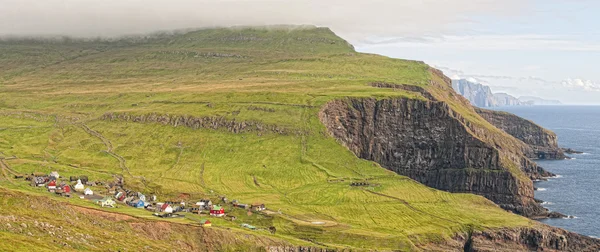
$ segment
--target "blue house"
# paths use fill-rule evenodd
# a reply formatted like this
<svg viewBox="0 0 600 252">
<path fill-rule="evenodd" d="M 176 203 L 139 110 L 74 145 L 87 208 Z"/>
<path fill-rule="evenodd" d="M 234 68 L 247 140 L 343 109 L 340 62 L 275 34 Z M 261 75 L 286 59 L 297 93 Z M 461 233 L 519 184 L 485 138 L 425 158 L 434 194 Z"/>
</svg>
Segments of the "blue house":
<svg viewBox="0 0 600 252">
<path fill-rule="evenodd" d="M 130 206 L 138 208 L 144 208 L 145 204 L 144 205 L 144 201 L 138 199 L 136 200 L 130 201 L 129 204 Z"/>
</svg>

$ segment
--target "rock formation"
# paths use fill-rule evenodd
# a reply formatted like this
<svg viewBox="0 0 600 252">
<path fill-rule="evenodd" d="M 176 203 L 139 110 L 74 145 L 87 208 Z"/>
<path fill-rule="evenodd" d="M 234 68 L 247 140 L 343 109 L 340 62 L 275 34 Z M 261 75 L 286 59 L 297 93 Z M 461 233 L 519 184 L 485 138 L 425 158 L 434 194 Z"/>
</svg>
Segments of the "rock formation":
<svg viewBox="0 0 600 252">
<path fill-rule="evenodd" d="M 379 100 L 374 98 L 350 98 L 332 101 L 325 105 L 320 114 L 321 121 L 325 124 L 330 134 L 336 138 L 359 157 L 377 162 L 388 169 L 409 177 L 434 188 L 454 192 L 467 192 L 482 195 L 508 210 L 527 216 L 548 216 L 548 211 L 535 202 L 533 184 L 531 180 L 551 175 L 526 157 L 535 155 L 531 147 L 489 124 L 474 111 L 463 98 L 452 100 L 456 96 L 451 89 L 449 79 L 436 70 L 432 70 L 433 82 L 426 88 L 406 85 L 379 83 L 371 84 L 376 87 L 400 89 L 421 94 L 425 99 L 392 98 Z M 460 114 L 454 109 L 468 109 Z M 474 118 L 465 118 L 465 114 Z M 440 88 L 446 92 L 439 92 Z"/>
<path fill-rule="evenodd" d="M 545 225 L 535 225 L 531 227 L 494 230 L 474 231 L 467 237 L 463 251 L 490 251 L 488 252 L 509 251 L 571 251 L 575 252 L 586 251 L 600 251 L 600 243 L 598 239 L 592 238 Z"/>
<path fill-rule="evenodd" d="M 292 131 L 276 125 L 268 125 L 254 121 L 237 121 L 234 119 L 228 119 L 224 117 L 217 116 L 207 117 L 197 117 L 185 115 L 180 115 L 158 114 L 154 113 L 146 114 L 134 114 L 110 112 L 101 116 L 100 119 L 111 121 L 117 120 L 141 123 L 158 123 L 175 127 L 181 126 L 196 129 L 202 128 L 215 130 L 219 129 L 228 131 L 232 133 L 238 133 L 255 131 L 256 132 L 267 132 L 285 135 L 290 133 L 301 134 L 301 132 L 292 132 Z"/>
<path fill-rule="evenodd" d="M 558 142 L 556 134 L 540 126 L 529 120 L 524 119 L 513 114 L 505 112 L 488 110 L 477 108 L 476 110 L 479 115 L 498 128 L 503 130 L 514 137 L 526 143 L 532 148 L 535 154 L 536 155 L 530 158 L 549 159 L 565 159 L 566 157 L 562 149 L 558 147 Z"/>
</svg>

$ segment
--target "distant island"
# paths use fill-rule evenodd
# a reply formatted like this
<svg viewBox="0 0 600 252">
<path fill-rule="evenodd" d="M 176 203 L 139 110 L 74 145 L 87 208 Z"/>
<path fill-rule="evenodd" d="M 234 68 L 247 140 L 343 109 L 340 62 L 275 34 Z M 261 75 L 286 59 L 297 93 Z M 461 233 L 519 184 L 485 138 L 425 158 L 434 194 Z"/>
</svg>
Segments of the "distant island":
<svg viewBox="0 0 600 252">
<path fill-rule="evenodd" d="M 517 98 L 506 93 L 493 93 L 490 87 L 469 79 L 452 79 L 452 86 L 455 91 L 470 101 L 473 106 L 482 107 L 518 106 L 527 105 L 559 105 L 563 103 L 557 100 L 548 100 L 537 97 L 529 96 L 522 96 Z"/>
<path fill-rule="evenodd" d="M 527 105 L 562 105 L 562 103 L 558 100 L 548 100 L 537 97 L 531 96 L 522 96 L 518 98 L 521 102 Z"/>
</svg>

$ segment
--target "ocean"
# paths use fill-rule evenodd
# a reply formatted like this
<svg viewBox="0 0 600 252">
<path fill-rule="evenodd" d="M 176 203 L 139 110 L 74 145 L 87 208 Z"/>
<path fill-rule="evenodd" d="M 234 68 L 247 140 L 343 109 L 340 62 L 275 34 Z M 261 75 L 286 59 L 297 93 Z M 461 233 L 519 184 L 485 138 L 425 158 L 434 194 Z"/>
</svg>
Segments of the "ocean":
<svg viewBox="0 0 600 252">
<path fill-rule="evenodd" d="M 553 219 L 541 220 L 546 224 L 562 228 L 589 236 L 600 237 L 600 106 L 515 106 L 513 107 L 502 107 L 493 109 L 509 112 L 530 120 L 557 133 L 560 147 L 565 147 L 584 152 L 584 154 L 568 155 L 574 159 L 567 160 L 541 161 L 536 162 L 547 170 L 558 175 L 558 178 L 552 178 L 547 181 L 534 182 L 538 190 L 535 195 L 538 199 L 543 200 L 545 208 L 575 217 L 571 219 Z"/>
</svg>

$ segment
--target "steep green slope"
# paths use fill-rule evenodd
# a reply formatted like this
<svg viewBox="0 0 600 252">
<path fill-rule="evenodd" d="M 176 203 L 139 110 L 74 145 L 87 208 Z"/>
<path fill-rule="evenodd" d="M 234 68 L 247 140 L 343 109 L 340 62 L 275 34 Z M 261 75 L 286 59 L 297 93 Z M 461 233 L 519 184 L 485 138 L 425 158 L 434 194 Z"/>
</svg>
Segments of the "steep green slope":
<svg viewBox="0 0 600 252">
<path fill-rule="evenodd" d="M 359 98 L 428 100 L 424 92 L 374 87 L 369 83 L 384 82 L 424 87 L 462 116 L 476 136 L 484 141 L 498 141 L 497 146 L 516 150 L 503 161 L 515 181 L 530 182 L 518 165 L 520 142 L 511 138 L 505 144 L 501 139 L 509 136 L 483 120 L 468 105 L 444 97 L 453 93 L 432 83 L 440 79 L 423 63 L 358 53 L 346 42 L 327 29 L 310 27 L 211 29 L 171 35 L 167 34 L 109 41 L 2 41 L 0 47 L 0 154 L 10 171 L 21 173 L 58 171 L 64 176 L 87 174 L 94 180 L 111 181 L 114 174 L 122 174 L 128 187 L 165 198 L 174 197 L 182 193 L 190 194 L 192 198 L 225 196 L 245 202 L 264 202 L 273 213 L 257 224 L 264 228 L 272 225 L 277 228 L 276 238 L 294 244 L 309 242 L 313 245 L 342 248 L 417 249 L 433 243 L 456 247 L 452 239 L 473 229 L 534 226 L 528 219 L 507 212 L 481 196 L 437 191 L 383 168 L 376 163 L 358 158 L 329 134 L 319 117 L 322 107 L 332 100 Z M 40 194 L 40 189 L 31 188 L 25 182 L 12 179 L 7 172 L 1 186 Z M 119 208 L 115 210 L 143 217 L 150 213 Z M 216 224 L 238 230 L 240 224 L 223 221 Z M 351 182 L 368 182 L 369 186 L 351 186 Z M 71 204 L 82 204 L 80 199 L 70 199 Z M 9 232 L 10 237 L 23 235 Z"/>
</svg>

